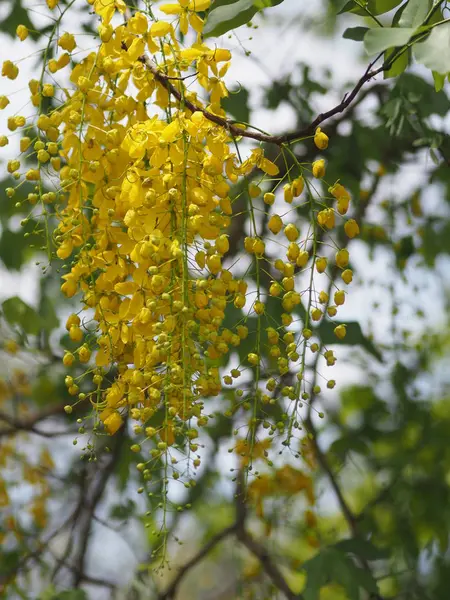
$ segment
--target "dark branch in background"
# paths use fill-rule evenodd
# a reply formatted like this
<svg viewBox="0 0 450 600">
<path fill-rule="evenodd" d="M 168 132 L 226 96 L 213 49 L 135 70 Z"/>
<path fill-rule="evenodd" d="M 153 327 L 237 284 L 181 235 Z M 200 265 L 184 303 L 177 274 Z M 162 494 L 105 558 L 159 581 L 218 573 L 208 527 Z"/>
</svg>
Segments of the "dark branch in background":
<svg viewBox="0 0 450 600">
<path fill-rule="evenodd" d="M 108 482 L 115 470 L 125 438 L 125 427 L 122 427 L 120 431 L 115 438 L 115 444 L 105 466 L 101 468 L 98 476 L 94 481 L 92 487 L 84 497 L 83 505 L 84 513 L 80 518 L 78 548 L 74 561 L 72 569 L 74 573 L 74 587 L 79 587 L 82 582 L 86 580 L 85 575 L 87 554 L 89 542 L 91 535 L 95 512 L 104 494 Z"/>
<path fill-rule="evenodd" d="M 275 144 L 280 146 L 298 139 L 304 138 L 313 134 L 319 125 L 330 118 L 346 110 L 356 97 L 364 84 L 377 75 L 388 68 L 385 64 L 375 70 L 371 70 L 378 59 L 369 64 L 364 74 L 357 83 L 349 94 L 345 95 L 341 103 L 330 110 L 320 114 L 307 126 L 290 133 L 278 135 L 270 135 L 262 133 L 249 131 L 243 129 L 235 124 L 236 122 L 221 117 L 188 100 L 182 94 L 171 82 L 169 77 L 162 73 L 153 65 L 148 57 L 143 55 L 139 59 L 153 75 L 156 80 L 173 96 L 181 103 L 193 112 L 199 111 L 203 113 L 207 119 L 214 123 L 223 127 L 227 130 L 235 137 L 244 137 L 267 143 Z"/>
<path fill-rule="evenodd" d="M 55 433 L 47 433 L 36 429 L 36 425 L 40 422 L 51 417 L 64 415 L 64 405 L 59 404 L 57 405 L 51 406 L 30 417 L 19 419 L 1 411 L 0 414 L 0 422 L 7 423 L 5 424 L 9 427 L 0 429 L 0 437 L 14 434 L 18 431 L 27 431 L 46 437 L 52 437 L 59 434 Z"/>
<path fill-rule="evenodd" d="M 268 551 L 263 545 L 255 540 L 246 530 L 247 504 L 244 473 L 241 468 L 236 479 L 235 506 L 235 522 L 223 529 L 209 540 L 192 558 L 181 567 L 169 587 L 158 595 L 158 600 L 175 600 L 177 591 L 183 579 L 191 569 L 197 565 L 221 542 L 234 533 L 237 539 L 258 559 L 263 570 L 277 588 L 289 600 L 302 600 L 302 595 L 295 594 L 290 588 L 278 567 Z"/>
</svg>

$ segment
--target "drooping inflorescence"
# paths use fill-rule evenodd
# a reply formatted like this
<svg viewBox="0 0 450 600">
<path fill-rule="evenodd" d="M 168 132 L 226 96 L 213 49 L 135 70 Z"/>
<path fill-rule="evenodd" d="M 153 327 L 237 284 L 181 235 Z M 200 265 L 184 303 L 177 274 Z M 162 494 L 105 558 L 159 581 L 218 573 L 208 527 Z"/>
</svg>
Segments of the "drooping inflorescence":
<svg viewBox="0 0 450 600">
<path fill-rule="evenodd" d="M 308 401 L 307 352 L 321 353 L 330 367 L 337 361 L 332 350 L 323 347 L 314 326 L 326 317 L 333 318 L 346 298 L 331 278 L 328 290 L 315 291 L 320 274 L 340 269 L 345 286 L 353 281 L 346 244 L 338 249 L 328 233 L 349 210 L 350 195 L 342 184 L 327 185 L 325 158 L 301 165 L 295 154 L 295 143 L 278 146 L 272 161 L 266 157 L 263 146 L 241 146 L 249 125 L 229 121 L 220 102 L 229 94 L 225 80 L 232 52 L 202 39 L 202 30 L 211 0 L 183 0 L 159 6 L 160 20 L 151 9 L 131 12 L 122 0 L 89 1 L 99 20 L 97 49 L 77 54 L 77 37 L 58 28 L 73 2 L 61 10 L 51 33 L 40 78 L 29 81 L 32 105 L 38 110 L 35 119 L 14 115 L 8 119 L 9 131 L 21 130 L 20 157 L 9 161 L 8 170 L 18 185 L 7 190 L 9 197 L 18 197 L 24 184 L 34 186 L 22 203 L 29 202 L 31 214 L 45 223 L 49 261 L 62 261 L 62 294 L 77 301 L 78 309 L 67 319 L 66 328 L 76 347 L 64 355 L 63 362 L 69 370 L 65 383 L 75 403 L 90 403 L 96 428 L 113 435 L 128 421 L 132 421 L 136 438 L 131 450 L 150 453 L 149 460 L 137 466 L 146 474 L 162 456 L 177 479 L 176 460 L 166 461 L 170 446 L 198 452 L 200 429 L 208 424 L 212 409 L 231 417 L 240 409 L 251 412 L 243 421 L 246 454 L 257 453 L 261 429 L 278 436 L 288 445 L 301 420 L 300 407 Z M 328 136 L 318 127 L 312 142 L 320 152 L 328 149 Z M 17 64 L 7 59 L 1 73 L 12 80 L 19 76 Z M 348 239 L 359 234 L 358 222 L 350 218 L 344 226 Z M 248 215 L 248 232 L 232 229 L 242 213 Z M 346 337 L 345 323 L 335 327 L 336 338 Z M 16 33 L 24 41 L 29 31 L 21 24 Z M 306 225 L 300 223 L 298 208 L 306 209 Z M 69 371 L 79 364 L 86 365 L 81 374 Z M 5 109 L 10 101 L 3 95 L 0 107 Z M 0 145 L 7 145 L 9 136 L 2 136 Z M 193 459 L 194 468 L 200 464 L 200 456 Z M 47 0 L 50 10 L 58 4 Z M 35 163 L 24 170 L 25 161 Z"/>
</svg>

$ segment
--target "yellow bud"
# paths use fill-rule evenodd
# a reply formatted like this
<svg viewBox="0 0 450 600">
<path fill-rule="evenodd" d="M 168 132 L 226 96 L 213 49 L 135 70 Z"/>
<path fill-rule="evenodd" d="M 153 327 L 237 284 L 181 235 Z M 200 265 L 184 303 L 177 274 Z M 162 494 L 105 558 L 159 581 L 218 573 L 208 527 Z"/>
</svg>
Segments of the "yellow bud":
<svg viewBox="0 0 450 600">
<path fill-rule="evenodd" d="M 327 135 L 323 132 L 322 132 L 320 127 L 318 127 L 315 134 L 314 138 L 314 142 L 317 148 L 321 150 L 327 149 L 328 145 L 329 139 Z"/>
<path fill-rule="evenodd" d="M 290 223 L 285 227 L 284 232 L 285 235 L 290 242 L 293 242 L 297 240 L 299 236 L 299 232 L 297 228 L 294 224 Z"/>
<path fill-rule="evenodd" d="M 283 222 L 280 216 L 276 214 L 275 214 L 270 217 L 268 224 L 268 227 L 272 233 L 277 234 L 280 232 L 283 226 Z"/>
<path fill-rule="evenodd" d="M 265 193 L 263 199 L 265 204 L 269 205 L 270 206 L 274 204 L 275 200 L 275 194 L 270 192 L 266 192 L 268 193 Z"/>
<path fill-rule="evenodd" d="M 360 231 L 359 227 L 357 223 L 354 219 L 350 219 L 345 223 L 344 228 L 346 235 L 350 238 L 354 238 L 355 236 L 359 235 Z"/>
<path fill-rule="evenodd" d="M 325 257 L 321 257 L 317 258 L 315 263 L 317 272 L 319 273 L 323 273 L 326 269 L 328 261 L 327 260 Z"/>
<path fill-rule="evenodd" d="M 347 332 L 346 331 L 346 326 L 342 324 L 336 327 L 335 326 L 334 332 L 337 337 L 342 340 L 343 339 L 345 338 Z"/>
<path fill-rule="evenodd" d="M 283 186 L 284 194 L 284 201 L 290 204 L 293 202 L 294 195 L 293 194 L 292 189 L 290 184 L 286 184 Z"/>
<path fill-rule="evenodd" d="M 349 259 L 349 254 L 348 250 L 344 248 L 338 251 L 335 256 L 336 264 L 339 268 L 344 268 L 348 265 Z"/>
<path fill-rule="evenodd" d="M 24 41 L 28 36 L 29 35 L 29 31 L 27 27 L 23 25 L 18 25 L 17 29 L 16 30 L 16 34 L 20 41 Z"/>
<path fill-rule="evenodd" d="M 337 306 L 343 305 L 345 302 L 345 292 L 342 290 L 338 290 L 334 295 L 334 301 Z"/>
<path fill-rule="evenodd" d="M 353 279 L 353 273 L 351 269 L 347 269 L 342 272 L 341 276 L 344 282 L 347 284 L 351 283 Z"/>
<path fill-rule="evenodd" d="M 323 178 L 325 175 L 326 170 L 325 165 L 325 161 L 322 159 L 315 161 L 312 164 L 312 173 L 315 178 Z"/>
</svg>

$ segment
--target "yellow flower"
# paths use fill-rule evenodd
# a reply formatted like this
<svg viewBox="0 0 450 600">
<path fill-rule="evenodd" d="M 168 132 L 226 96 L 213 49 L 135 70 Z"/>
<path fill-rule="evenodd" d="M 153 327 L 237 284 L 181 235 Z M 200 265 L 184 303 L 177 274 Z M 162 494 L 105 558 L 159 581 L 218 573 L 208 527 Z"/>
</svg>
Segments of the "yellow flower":
<svg viewBox="0 0 450 600">
<path fill-rule="evenodd" d="M 316 130 L 314 138 L 314 142 L 318 149 L 323 150 L 327 148 L 328 147 L 329 139 L 327 135 L 323 132 L 322 132 L 320 127 L 319 126 Z"/>
<path fill-rule="evenodd" d="M 280 216 L 276 214 L 275 214 L 270 217 L 268 224 L 268 227 L 272 233 L 277 234 L 280 232 L 283 226 L 283 222 Z"/>
<path fill-rule="evenodd" d="M 29 31 L 27 27 L 23 25 L 18 25 L 17 29 L 16 30 L 16 34 L 20 41 L 24 41 L 28 36 L 29 35 Z"/>
<path fill-rule="evenodd" d="M 293 242 L 297 240 L 299 236 L 299 232 L 297 228 L 294 224 L 290 223 L 285 227 L 284 232 L 287 238 L 290 242 Z"/>
<path fill-rule="evenodd" d="M 113 17 L 116 10 L 117 10 L 123 14 L 126 10 L 126 3 L 122 0 L 95 0 L 94 5 L 94 10 L 102 19 L 103 23 L 109 24 Z"/>
<path fill-rule="evenodd" d="M 342 340 L 343 339 L 345 338 L 347 332 L 346 330 L 346 326 L 342 324 L 336 327 L 335 326 L 334 332 L 337 337 Z"/>
<path fill-rule="evenodd" d="M 8 60 L 7 60 L 3 62 L 2 69 L 2 76 L 4 76 L 12 80 L 16 79 L 19 73 L 19 69 L 18 68 L 12 61 Z"/>
<path fill-rule="evenodd" d="M 345 223 L 344 228 L 346 235 L 350 238 L 354 238 L 355 236 L 359 235 L 360 231 L 359 227 L 357 223 L 354 219 L 350 219 Z"/>
<path fill-rule="evenodd" d="M 58 43 L 58 45 L 64 50 L 71 52 L 76 48 L 76 43 L 75 39 L 73 35 L 67 32 L 66 32 L 59 38 Z"/>
<path fill-rule="evenodd" d="M 317 178 L 323 178 L 325 175 L 326 170 L 325 167 L 325 161 L 322 159 L 315 161 L 312 164 L 312 172 L 314 177 Z"/>
</svg>

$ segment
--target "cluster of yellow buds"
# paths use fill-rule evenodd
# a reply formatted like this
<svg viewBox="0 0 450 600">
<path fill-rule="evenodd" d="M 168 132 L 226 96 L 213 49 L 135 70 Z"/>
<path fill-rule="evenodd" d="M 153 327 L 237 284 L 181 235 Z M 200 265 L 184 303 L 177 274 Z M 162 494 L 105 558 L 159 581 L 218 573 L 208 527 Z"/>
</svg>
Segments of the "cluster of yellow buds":
<svg viewBox="0 0 450 600">
<path fill-rule="evenodd" d="M 152 12 L 136 12 L 114 27 L 114 13 L 127 13 L 123 0 L 94 0 L 90 2 L 99 18 L 100 46 L 72 66 L 70 86 L 48 112 L 44 110 L 44 99 L 52 100 L 58 92 L 53 76 L 70 64 L 77 41 L 68 31 L 59 35 L 58 18 L 49 41 L 64 52 L 44 64 L 41 79 L 29 81 L 30 101 L 38 110 L 36 139 L 27 136 L 31 123 L 18 114 L 8 119 L 8 130 L 25 129 L 20 142 L 21 157 L 8 162 L 8 171 L 19 184 L 6 192 L 12 197 L 25 181 L 34 187 L 27 197 L 32 211 L 41 210 L 65 272 L 61 289 L 65 297 L 80 297 L 80 308 L 65 323 L 70 339 L 78 346 L 62 359 L 69 369 L 77 362 L 87 366 L 81 377 L 66 376 L 67 391 L 80 401 L 89 402 L 108 433 L 113 434 L 122 426 L 126 413 L 135 421 L 135 432 L 151 442 L 156 459 L 181 435 L 195 452 L 197 432 L 189 422 L 194 417 L 199 427 L 208 424 L 204 401 L 221 393 L 223 384 L 231 385 L 243 372 L 235 368 L 223 378 L 222 369 L 249 334 L 248 317 L 256 318 L 257 340 L 243 367 L 254 369 L 255 391 L 261 378 L 268 379 L 267 391 L 276 395 L 280 377 L 297 368 L 298 386 L 288 386 L 282 395 L 299 402 L 307 346 L 317 352 L 310 327 L 312 321 L 320 321 L 326 311 L 331 318 L 345 301 L 345 292 L 337 289 L 332 307 L 325 289 L 315 298 L 312 275 L 327 272 L 328 258 L 317 254 L 318 235 L 335 227 L 336 216 L 346 215 L 351 196 L 339 182 L 328 189 L 335 206 L 314 197 L 307 168 L 299 164 L 295 179 L 288 173 L 277 179 L 279 168 L 256 147 L 243 162 L 236 151 L 236 137 L 227 124 L 221 100 L 229 94 L 224 80 L 232 57 L 228 49 L 207 46 L 202 38 L 203 12 L 209 8 L 210 0 L 182 0 L 159 7 L 169 20 L 155 20 Z M 229 230 L 233 216 L 233 184 L 246 181 L 253 231 L 244 240 L 244 249 L 255 265 L 258 287 L 255 300 L 250 301 L 249 282 L 226 263 L 230 248 Z M 263 232 L 257 233 L 253 211 L 261 195 L 270 233 L 282 237 L 286 257 L 275 259 L 267 249 Z M 297 202 L 310 203 L 311 224 L 305 237 L 294 216 Z M 352 281 L 347 248 L 338 249 L 334 260 L 346 285 Z M 282 305 L 281 318 L 262 333 L 267 304 L 277 299 Z M 309 298 L 301 336 L 296 333 L 295 313 L 303 306 L 305 298 Z M 325 159 L 313 162 L 309 173 L 320 180 L 326 176 Z M 230 306 L 242 311 L 243 319 L 232 326 L 224 326 Z M 264 345 L 277 367 L 269 379 L 262 359 Z M 327 149 L 328 135 L 317 127 L 313 141 L 319 150 Z M 16 79 L 19 68 L 9 60 L 3 62 L 2 76 Z M 312 274 L 308 293 L 298 287 L 299 277 L 308 267 Z M 204 101 L 184 81 L 193 74 L 208 100 Z M 344 226 L 349 239 L 359 234 L 358 224 L 352 218 Z M 274 213 L 279 185 L 286 210 Z M 21 173 L 22 160 L 35 159 L 35 167 Z M 156 414 L 163 414 L 162 426 L 148 425 Z M 51 206 L 58 225 L 52 231 L 48 218 Z M 28 36 L 27 27 L 19 26 L 16 33 L 22 41 Z M 190 47 L 180 41 L 188 32 L 195 39 Z M 266 272 L 273 276 L 265 291 L 261 279 Z M 336 326 L 337 339 L 345 337 L 345 325 Z M 255 398 L 268 403 L 273 396 L 255 393 Z M 259 172 L 262 184 L 247 183 Z M 0 108 L 6 108 L 10 100 L 2 95 Z M 263 194 L 267 182 L 279 181 Z M 335 364 L 332 352 L 327 358 L 328 364 Z M 46 0 L 51 10 L 58 2 Z"/>
</svg>

